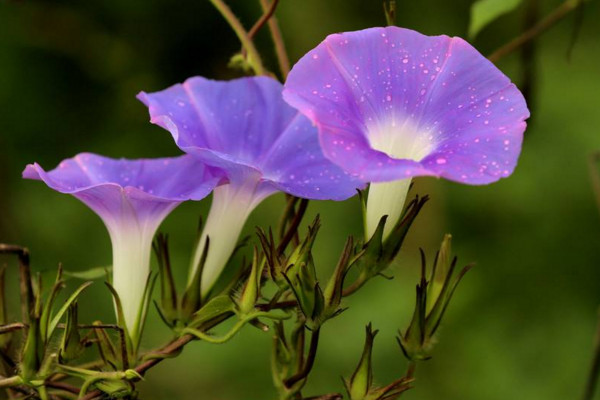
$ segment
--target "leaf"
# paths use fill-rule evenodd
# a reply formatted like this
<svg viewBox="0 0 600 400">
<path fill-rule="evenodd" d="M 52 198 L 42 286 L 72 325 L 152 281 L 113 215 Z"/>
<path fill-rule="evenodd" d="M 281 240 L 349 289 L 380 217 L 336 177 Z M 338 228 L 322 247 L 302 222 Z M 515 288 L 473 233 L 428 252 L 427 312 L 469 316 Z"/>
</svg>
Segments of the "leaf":
<svg viewBox="0 0 600 400">
<path fill-rule="evenodd" d="M 213 298 L 194 314 L 194 319 L 190 322 L 189 326 L 197 327 L 211 320 L 226 314 L 232 313 L 235 309 L 234 303 L 228 295 L 221 295 Z"/>
<path fill-rule="evenodd" d="M 470 21 L 468 34 L 470 39 L 474 39 L 480 31 L 490 23 L 502 15 L 506 14 L 516 9 L 522 2 L 522 0 L 478 0 L 472 4 L 471 9 Z"/>
<path fill-rule="evenodd" d="M 70 271 L 64 270 L 63 273 L 64 277 L 73 278 L 84 280 L 93 280 L 97 279 L 104 278 L 109 274 L 112 267 L 110 266 L 103 267 L 97 267 L 82 271 Z"/>
<path fill-rule="evenodd" d="M 68 309 L 71 304 L 76 300 L 83 290 L 90 286 L 94 282 L 86 282 L 78 287 L 78 289 L 67 299 L 63 305 L 52 319 L 52 320 L 49 326 L 48 333 L 47 337 L 49 338 L 60 321 L 62 317 Z"/>
</svg>

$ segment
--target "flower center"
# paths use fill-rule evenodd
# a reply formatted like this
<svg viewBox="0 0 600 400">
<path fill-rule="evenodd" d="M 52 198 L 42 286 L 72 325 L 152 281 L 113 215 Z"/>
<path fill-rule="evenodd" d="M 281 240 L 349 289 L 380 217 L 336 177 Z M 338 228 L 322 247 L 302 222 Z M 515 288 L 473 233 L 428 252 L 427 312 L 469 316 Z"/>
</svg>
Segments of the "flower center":
<svg viewBox="0 0 600 400">
<path fill-rule="evenodd" d="M 382 123 L 379 123 L 368 130 L 368 137 L 371 147 L 376 150 L 384 152 L 389 156 L 396 159 L 407 159 L 415 161 L 420 161 L 432 150 L 433 146 L 430 135 L 419 131 L 416 125 L 408 118 L 402 121 L 400 121 L 393 117 Z"/>
</svg>

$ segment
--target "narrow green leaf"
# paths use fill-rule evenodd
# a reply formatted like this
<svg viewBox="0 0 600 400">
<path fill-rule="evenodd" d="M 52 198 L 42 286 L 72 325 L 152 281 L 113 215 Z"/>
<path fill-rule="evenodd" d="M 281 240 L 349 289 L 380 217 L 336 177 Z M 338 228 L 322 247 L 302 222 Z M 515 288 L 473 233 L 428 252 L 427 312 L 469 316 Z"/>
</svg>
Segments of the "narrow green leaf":
<svg viewBox="0 0 600 400">
<path fill-rule="evenodd" d="M 194 327 L 198 327 L 207 322 L 216 318 L 220 317 L 225 314 L 233 313 L 235 308 L 233 300 L 228 295 L 220 295 L 213 298 L 194 314 L 194 319 L 190 322 L 189 326 Z"/>
<path fill-rule="evenodd" d="M 468 34 L 470 39 L 474 39 L 480 31 L 490 23 L 502 15 L 506 14 L 516 9 L 522 2 L 522 0 L 478 0 L 471 5 L 471 12 L 469 30 Z"/>
<path fill-rule="evenodd" d="M 52 308 L 56 299 L 62 288 L 64 288 L 64 282 L 60 280 L 62 273 L 60 266 L 55 283 L 52 288 L 50 294 L 44 303 L 44 304 L 40 318 L 40 331 L 43 342 L 46 344 L 51 335 L 53 330 L 51 327 L 49 329 L 49 323 L 52 311 Z"/>
<path fill-rule="evenodd" d="M 145 324 L 147 313 L 151 299 L 153 291 L 158 275 L 151 272 L 148 277 L 142 299 L 142 303 L 139 308 L 137 317 L 134 325 L 133 332 L 131 332 L 132 338 L 134 342 L 134 349 L 138 350 L 137 349 L 140 339 L 142 335 Z"/>
<path fill-rule="evenodd" d="M 126 336 L 129 338 L 129 334 L 124 315 L 123 310 L 122 304 L 119 296 L 112 284 L 105 282 L 105 284 L 108 288 L 112 295 L 115 303 L 115 307 L 117 312 L 117 322 L 118 326 L 126 332 Z"/>
<path fill-rule="evenodd" d="M 78 288 L 67 300 L 59 310 L 55 316 L 53 317 L 49 326 L 48 333 L 47 337 L 49 338 L 60 321 L 62 317 L 68 309 L 71 303 L 72 303 L 76 300 L 83 290 L 90 286 L 94 282 L 86 282 L 78 287 Z"/>
<path fill-rule="evenodd" d="M 102 267 L 97 267 L 82 271 L 71 271 L 63 270 L 63 274 L 65 277 L 78 279 L 85 280 L 92 280 L 104 278 L 108 275 L 110 275 L 110 271 L 112 270 L 112 266 L 106 266 Z"/>
</svg>

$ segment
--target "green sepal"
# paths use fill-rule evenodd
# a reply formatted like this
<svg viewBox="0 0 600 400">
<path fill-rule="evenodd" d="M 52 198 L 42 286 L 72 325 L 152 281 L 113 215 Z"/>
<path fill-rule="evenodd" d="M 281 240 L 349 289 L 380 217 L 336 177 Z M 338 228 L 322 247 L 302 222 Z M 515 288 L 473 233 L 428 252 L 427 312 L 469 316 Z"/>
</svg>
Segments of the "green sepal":
<svg viewBox="0 0 600 400">
<path fill-rule="evenodd" d="M 41 276 L 38 274 L 32 282 L 32 289 L 34 300 L 33 309 L 31 310 L 30 319 L 24 346 L 22 350 L 20 366 L 20 375 L 26 383 L 35 378 L 40 367 L 45 348 L 40 327 L 40 320 L 42 312 L 42 301 L 41 297 L 42 287 Z"/>
<path fill-rule="evenodd" d="M 285 261 L 278 251 L 273 237 L 273 233 L 270 228 L 268 234 L 260 228 L 257 228 L 257 234 L 266 260 L 268 273 L 271 278 L 282 291 L 288 288 L 288 283 L 284 276 L 285 265 Z"/>
<path fill-rule="evenodd" d="M 383 272 L 393 262 L 400 250 L 406 236 L 412 224 L 422 208 L 428 200 L 428 195 L 421 198 L 417 195 L 406 207 L 401 217 L 396 224 L 385 241 L 383 239 L 384 228 L 388 217 L 384 215 L 380 220 L 371 238 L 359 249 L 350 264 L 358 272 L 358 276 L 356 280 L 349 289 L 351 293 L 357 290 L 372 278 L 376 276 L 384 276 Z M 361 201 L 364 208 L 364 195 Z"/>
<path fill-rule="evenodd" d="M 258 250 L 255 246 L 253 254 L 253 258 L 250 273 L 242 289 L 237 302 L 237 307 L 239 314 L 246 315 L 252 312 L 255 308 L 256 303 L 260 296 L 261 283 L 262 275 L 265 264 L 265 259 L 259 260 L 259 255 Z"/>
<path fill-rule="evenodd" d="M 135 322 L 133 332 L 130 332 L 131 336 L 132 343 L 132 347 L 131 351 L 135 354 L 138 349 L 145 325 L 148 309 L 150 304 L 153 291 L 158 275 L 152 272 L 150 272 L 147 279 L 141 303 L 138 311 L 138 315 Z"/>
<path fill-rule="evenodd" d="M 187 326 L 194 327 L 200 327 L 209 322 L 223 318 L 232 315 L 235 311 L 235 304 L 231 298 L 227 295 L 220 295 L 211 299 L 194 314 L 193 318 Z"/>
<path fill-rule="evenodd" d="M 354 252 L 356 253 L 349 262 L 351 268 L 357 269 L 358 275 L 355 281 L 351 286 L 350 292 L 353 292 L 363 286 L 368 280 L 377 275 L 389 265 L 382 261 L 383 249 L 383 243 L 382 243 L 384 227 L 388 216 L 382 216 L 375 231 L 369 240 Z"/>
<path fill-rule="evenodd" d="M 408 232 L 414 221 L 422 209 L 429 199 L 427 195 L 420 197 L 417 195 L 406 207 L 401 217 L 385 241 L 382 257 L 386 266 L 390 264 L 396 257 L 400 250 Z M 381 268 L 379 272 L 384 271 Z"/>
<path fill-rule="evenodd" d="M 93 329 L 94 333 L 96 337 L 96 343 L 98 347 L 98 351 L 101 358 L 105 365 L 115 370 L 119 370 L 123 369 L 123 360 L 117 356 L 117 352 L 110 338 L 104 329 L 100 327 L 103 324 L 99 321 L 94 321 L 92 325 L 99 327 Z"/>
<path fill-rule="evenodd" d="M 460 271 L 456 277 L 452 277 L 456 264 L 457 260 L 455 256 L 452 262 L 446 283 L 436 303 L 427 317 L 426 326 L 427 331 L 432 335 L 435 333 L 439 326 L 452 297 L 458 285 L 464 276 L 475 264 L 470 264 L 466 266 Z"/>
<path fill-rule="evenodd" d="M 323 294 L 316 279 L 316 272 L 311 259 L 308 263 L 303 263 L 299 266 L 295 265 L 290 266 L 284 275 L 298 303 L 300 308 L 308 323 L 314 327 L 318 326 L 320 322 L 320 318 L 324 308 L 325 303 Z"/>
<path fill-rule="evenodd" d="M 436 255 L 430 275 L 427 296 L 428 300 L 427 305 L 427 313 L 429 313 L 437 301 L 446 283 L 448 275 L 451 275 L 450 271 L 452 262 L 451 253 L 451 241 L 452 237 L 450 234 L 446 234 L 443 239 L 440 249 Z"/>
<path fill-rule="evenodd" d="M 121 301 L 119 295 L 111 284 L 107 282 L 104 283 L 108 288 L 112 294 L 115 305 L 117 312 L 117 324 L 119 328 L 124 334 L 124 339 L 125 353 L 127 354 L 122 354 L 121 361 L 122 365 L 128 365 L 129 361 L 133 359 L 134 349 L 136 348 L 136 344 L 132 336 L 127 327 L 125 320 Z"/>
<path fill-rule="evenodd" d="M 290 271 L 293 271 L 295 266 L 306 265 L 312 263 L 312 248 L 321 225 L 319 215 L 317 215 L 312 224 L 309 225 L 307 235 L 300 245 L 296 247 L 286 262 L 285 274 L 289 279 Z"/>
<path fill-rule="evenodd" d="M 61 363 L 66 363 L 79 357 L 82 353 L 84 349 L 79 332 L 78 325 L 78 306 L 77 301 L 73 301 L 69 306 L 64 330 L 58 355 Z"/>
<path fill-rule="evenodd" d="M 345 278 L 348 271 L 353 254 L 354 246 L 353 238 L 349 237 L 346 242 L 344 249 L 337 264 L 333 274 L 329 280 L 324 292 L 325 309 L 323 315 L 324 319 L 329 319 L 339 314 L 342 310 L 340 307 L 343 296 L 343 290 Z"/>
<path fill-rule="evenodd" d="M 473 265 L 467 265 L 454 277 L 454 272 L 457 262 L 457 257 L 451 258 L 451 236 L 446 234 L 437 254 L 430 274 L 429 282 L 426 278 L 426 262 L 424 253 L 421 249 L 421 279 L 416 289 L 416 301 L 415 310 L 410 325 L 404 334 L 400 333 L 397 340 L 405 356 L 412 361 L 426 360 L 431 357 L 431 351 L 435 342 L 435 335 L 454 292 L 464 275 L 471 269 Z"/>
<path fill-rule="evenodd" d="M 79 296 L 85 289 L 93 284 L 93 282 L 85 282 L 77 288 L 65 302 L 54 316 L 53 316 L 48 328 L 47 338 L 49 339 L 54 331 L 58 325 L 60 321 L 69 308 L 72 303 L 76 301 Z"/>
<path fill-rule="evenodd" d="M 20 375 L 26 383 L 35 378 L 40 367 L 43 350 L 43 343 L 40 331 L 39 317 L 31 316 L 30 321 L 24 346 L 22 352 L 22 358 L 20 364 Z"/>
<path fill-rule="evenodd" d="M 195 312 L 199 310 L 202 306 L 201 285 L 201 278 L 210 245 L 210 238 L 207 236 L 201 258 L 193 276 L 193 278 L 185 291 L 181 301 L 180 317 L 183 322 L 189 322 Z"/>
<path fill-rule="evenodd" d="M 373 379 L 372 364 L 372 351 L 374 339 L 378 332 L 377 330 L 373 331 L 370 323 L 366 328 L 366 336 L 365 343 L 359 364 L 349 380 L 344 380 L 345 387 L 349 396 L 350 400 L 364 400 L 371 389 Z"/>
<path fill-rule="evenodd" d="M 60 292 L 65 286 L 64 282 L 62 279 L 62 264 L 59 264 L 56 278 L 54 283 L 51 289 L 48 298 L 44 301 L 44 305 L 40 317 L 39 325 L 40 329 L 40 333 L 42 340 L 45 344 L 47 343 L 51 334 L 49 327 L 52 310 L 55 301 L 57 297 Z"/>
<path fill-rule="evenodd" d="M 171 266 L 168 244 L 168 235 L 159 233 L 153 243 L 153 249 L 157 258 L 161 293 L 160 299 L 160 304 L 156 304 L 157 308 L 162 318 L 169 327 L 175 326 L 178 316 L 178 297 Z"/>
</svg>

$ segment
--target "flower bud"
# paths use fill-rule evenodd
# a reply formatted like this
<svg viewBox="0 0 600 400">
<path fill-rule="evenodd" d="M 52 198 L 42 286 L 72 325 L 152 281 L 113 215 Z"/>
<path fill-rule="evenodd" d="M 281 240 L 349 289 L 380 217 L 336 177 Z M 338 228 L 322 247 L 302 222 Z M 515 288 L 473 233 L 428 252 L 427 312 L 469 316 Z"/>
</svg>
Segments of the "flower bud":
<svg viewBox="0 0 600 400">
<path fill-rule="evenodd" d="M 254 247 L 253 260 L 250 274 L 244 286 L 237 302 L 238 309 L 241 315 L 247 315 L 253 311 L 260 294 L 262 272 L 266 261 L 259 261 L 258 249 Z"/>
<path fill-rule="evenodd" d="M 78 306 L 76 301 L 69 306 L 67 314 L 67 318 L 59 351 L 59 358 L 62 364 L 79 357 L 84 349 L 81 343 L 78 326 Z"/>
<path fill-rule="evenodd" d="M 435 335 L 452 296 L 459 282 L 472 265 L 465 266 L 455 277 L 453 273 L 457 262 L 456 256 L 450 262 L 451 246 L 451 235 L 446 235 L 442 243 L 431 271 L 429 280 L 426 279 L 426 262 L 424 253 L 421 249 L 421 279 L 416 289 L 416 305 L 411 322 L 405 333 L 398 336 L 398 342 L 405 356 L 412 361 L 425 360 L 431 357 L 431 351 L 435 343 Z"/>
</svg>

